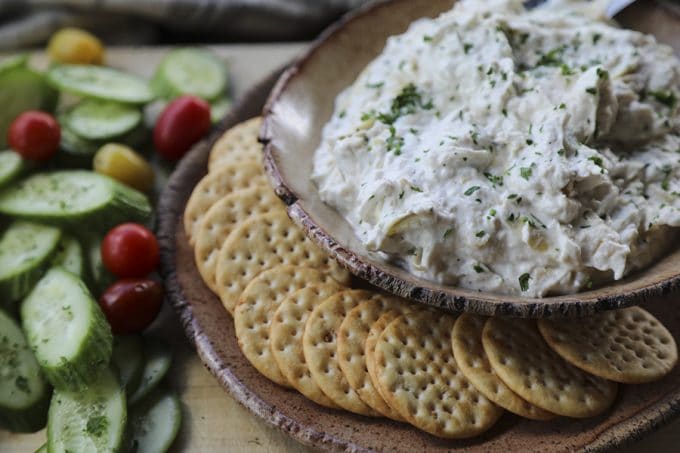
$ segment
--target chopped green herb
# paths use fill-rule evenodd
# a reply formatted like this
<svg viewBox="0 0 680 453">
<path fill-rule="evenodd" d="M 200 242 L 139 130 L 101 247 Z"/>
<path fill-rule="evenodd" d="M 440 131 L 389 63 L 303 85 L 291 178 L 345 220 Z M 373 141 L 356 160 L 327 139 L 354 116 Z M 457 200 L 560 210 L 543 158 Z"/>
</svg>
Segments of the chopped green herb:
<svg viewBox="0 0 680 453">
<path fill-rule="evenodd" d="M 560 66 L 560 70 L 562 75 L 569 76 L 575 74 L 575 73 L 569 66 L 564 63 L 561 63 Z"/>
<path fill-rule="evenodd" d="M 475 235 L 477 238 L 481 238 L 481 237 L 485 236 L 486 232 L 483 230 L 478 231 Z"/>
<path fill-rule="evenodd" d="M 670 91 L 663 92 L 661 91 L 654 91 L 648 93 L 653 96 L 656 101 L 668 107 L 669 108 L 673 109 L 677 103 L 678 100 L 674 92 Z"/>
<path fill-rule="evenodd" d="M 432 42 L 433 38 L 433 37 L 428 35 L 424 35 L 423 37 L 423 41 L 426 42 Z"/>
<path fill-rule="evenodd" d="M 527 291 L 529 288 L 529 281 L 532 277 L 527 273 L 523 273 L 518 279 L 521 291 Z"/>
<path fill-rule="evenodd" d="M 423 191 L 420 187 L 412 185 L 410 187 L 412 191 L 419 192 L 423 192 Z"/>
<path fill-rule="evenodd" d="M 592 95 L 596 95 L 597 93 L 597 88 L 595 87 L 590 87 L 585 89 L 586 92 Z"/>
<path fill-rule="evenodd" d="M 598 76 L 599 79 L 607 80 L 609 78 L 609 74 L 608 71 L 601 68 L 597 68 L 596 72 Z"/>
<path fill-rule="evenodd" d="M 473 186 L 469 188 L 464 192 L 465 197 L 466 196 L 469 196 L 473 194 L 475 192 L 480 189 L 480 186 Z"/>
<path fill-rule="evenodd" d="M 476 263 L 473 267 L 476 273 L 481 273 L 485 272 L 485 270 L 481 265 L 477 264 Z"/>
<path fill-rule="evenodd" d="M 603 166 L 603 161 L 601 157 L 597 156 L 592 156 L 588 158 L 588 160 L 593 162 L 593 163 L 601 168 L 605 168 Z"/>
<path fill-rule="evenodd" d="M 444 232 L 443 237 L 444 239 L 448 237 L 452 232 L 453 230 L 450 228 L 449 228 Z"/>
<path fill-rule="evenodd" d="M 557 154 L 561 156 L 565 154 L 566 152 L 566 150 L 565 149 L 561 149 L 557 151 Z"/>
<path fill-rule="evenodd" d="M 469 43 L 464 43 L 464 53 L 467 54 L 468 54 L 471 49 L 473 48 L 473 44 Z"/>
<path fill-rule="evenodd" d="M 562 57 L 565 50 L 565 46 L 561 46 L 542 55 L 538 62 L 537 62 L 536 66 L 557 66 L 563 64 Z"/>
<path fill-rule="evenodd" d="M 532 175 L 532 168 L 530 167 L 521 167 L 520 169 L 520 173 L 521 177 L 528 181 L 529 179 Z"/>
<path fill-rule="evenodd" d="M 379 81 L 381 82 L 371 83 L 367 83 L 366 86 L 368 88 L 376 89 L 380 88 L 384 86 L 384 81 Z"/>
<path fill-rule="evenodd" d="M 592 39 L 593 44 L 596 44 L 602 37 L 603 36 L 599 33 L 594 33 Z"/>
<path fill-rule="evenodd" d="M 503 176 L 500 176 L 494 175 L 488 172 L 484 172 L 484 175 L 492 184 L 495 188 L 496 185 L 503 186 Z"/>
</svg>

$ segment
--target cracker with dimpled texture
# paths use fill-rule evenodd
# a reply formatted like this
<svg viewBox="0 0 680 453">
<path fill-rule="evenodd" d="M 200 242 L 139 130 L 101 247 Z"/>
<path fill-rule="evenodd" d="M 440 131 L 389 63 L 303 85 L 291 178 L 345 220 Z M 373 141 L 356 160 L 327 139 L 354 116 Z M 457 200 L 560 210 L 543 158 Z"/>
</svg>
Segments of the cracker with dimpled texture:
<svg viewBox="0 0 680 453">
<path fill-rule="evenodd" d="M 332 296 L 314 308 L 306 322 L 303 337 L 303 349 L 305 360 L 308 365 L 312 378 L 322 390 L 335 404 L 348 411 L 367 416 L 377 416 L 381 415 L 363 402 L 359 396 L 349 385 L 339 365 L 337 358 L 337 332 L 345 317 L 350 310 L 364 301 L 377 297 L 379 293 L 363 290 L 344 290 Z"/>
<path fill-rule="evenodd" d="M 238 225 L 229 235 L 218 254 L 216 276 L 217 292 L 225 308 L 232 313 L 240 295 L 248 282 L 261 272 L 279 265 L 294 265 L 313 268 L 328 273 L 340 283 L 349 283 L 349 274 L 305 236 L 303 232 L 291 221 L 285 213 L 274 212 L 267 214 L 256 216 Z"/>
<path fill-rule="evenodd" d="M 390 403 L 382 392 L 382 388 L 378 385 L 374 356 L 375 346 L 383 330 L 395 319 L 403 314 L 398 311 L 390 310 L 382 314 L 370 327 L 365 343 L 364 352 L 367 372 L 374 387 L 383 399 L 392 410 L 392 412 L 398 414 L 398 411 L 388 404 Z M 404 418 L 399 415 L 400 418 Z"/>
<path fill-rule="evenodd" d="M 221 166 L 225 164 L 251 162 L 262 165 L 263 146 L 258 141 L 258 137 L 262 122 L 262 117 L 255 117 L 235 125 L 224 133 L 216 142 L 210 151 L 208 163 L 208 170 L 213 171 Z"/>
<path fill-rule="evenodd" d="M 219 200 L 225 196 L 237 190 L 255 187 L 268 187 L 268 182 L 261 165 L 251 162 L 225 165 L 204 176 L 194 189 L 186 205 L 184 213 L 184 228 L 190 244 L 194 244 L 195 238 L 205 213 Z"/>
<path fill-rule="evenodd" d="M 241 222 L 254 216 L 274 212 L 286 212 L 283 204 L 270 187 L 261 186 L 249 189 L 238 190 L 224 197 L 214 204 L 206 213 L 195 237 L 194 250 L 195 261 L 198 269 L 206 285 L 216 292 L 216 280 L 215 275 L 219 250 L 231 231 Z"/>
<path fill-rule="evenodd" d="M 492 368 L 508 387 L 521 397 L 540 408 L 559 415 L 578 418 L 595 416 L 607 410 L 614 401 L 617 391 L 617 383 L 588 374 L 565 361 L 549 347 L 540 334 L 533 320 L 519 319 L 489 318 L 484 327 L 482 335 L 482 343 Z"/>
<path fill-rule="evenodd" d="M 373 354 L 378 383 L 390 406 L 394 408 L 412 425 L 436 436 L 447 438 L 466 438 L 478 435 L 492 427 L 504 411 L 478 392 L 459 369 L 451 348 L 451 333 L 456 317 L 427 309 L 417 313 L 402 315 L 390 322 L 380 335 Z"/>
<path fill-rule="evenodd" d="M 270 342 L 272 354 L 284 376 L 292 386 L 305 396 L 318 404 L 331 408 L 339 408 L 328 396 L 327 397 L 313 379 L 305 360 L 302 343 L 302 337 L 307 319 L 315 307 L 331 296 L 347 288 L 337 284 L 321 284 L 311 285 L 290 294 L 281 302 L 272 319 L 270 330 Z"/>
<path fill-rule="evenodd" d="M 335 281 L 331 277 L 314 269 L 288 265 L 279 266 L 263 271 L 249 282 L 240 296 L 234 312 L 234 319 L 235 331 L 238 343 L 244 355 L 257 370 L 272 381 L 284 386 L 291 386 L 279 369 L 271 354 L 269 329 L 275 311 L 288 294 L 310 285 Z"/>
<path fill-rule="evenodd" d="M 631 307 L 622 309 L 607 311 L 579 319 L 541 320 L 538 323 L 539 330 L 550 347 L 568 362 L 585 371 L 600 377 L 618 382 L 633 384 L 645 383 L 660 379 L 671 371 L 677 362 L 677 347 L 672 335 L 653 315 L 639 307 Z"/>
<path fill-rule="evenodd" d="M 467 378 L 483 395 L 496 404 L 513 413 L 529 419 L 538 420 L 546 420 L 555 419 L 555 415 L 529 403 L 507 387 L 503 381 L 499 378 L 493 370 L 484 351 L 482 343 L 482 331 L 487 318 L 467 313 L 460 316 L 454 325 L 452 333 L 452 347 L 456 361 L 460 369 Z"/>
<path fill-rule="evenodd" d="M 398 421 L 405 421 L 398 413 L 389 407 L 373 384 L 368 374 L 365 353 L 365 343 L 371 327 L 386 311 L 393 310 L 402 314 L 408 308 L 408 304 L 403 300 L 392 296 L 382 295 L 364 302 L 352 309 L 347 315 L 338 329 L 337 347 L 338 351 L 338 362 L 343 373 L 349 384 L 357 393 L 362 400 L 373 409 L 388 417 Z"/>
</svg>

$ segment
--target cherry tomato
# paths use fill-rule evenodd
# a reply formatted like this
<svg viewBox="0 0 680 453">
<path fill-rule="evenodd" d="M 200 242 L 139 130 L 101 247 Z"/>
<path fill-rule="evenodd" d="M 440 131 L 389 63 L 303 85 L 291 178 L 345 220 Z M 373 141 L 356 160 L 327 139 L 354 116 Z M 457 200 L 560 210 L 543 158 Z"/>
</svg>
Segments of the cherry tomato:
<svg viewBox="0 0 680 453">
<path fill-rule="evenodd" d="M 106 289 L 99 299 L 99 303 L 111 327 L 114 334 L 129 334 L 141 332 L 156 318 L 161 308 L 163 297 L 163 290 L 159 283 L 150 279 L 124 279 L 118 281 Z"/>
<path fill-rule="evenodd" d="M 101 244 L 101 255 L 104 266 L 112 273 L 121 278 L 141 278 L 155 270 L 159 262 L 159 246 L 155 235 L 141 224 L 127 223 L 116 226 L 107 233 Z"/>
<path fill-rule="evenodd" d="M 210 107 L 208 103 L 195 96 L 186 95 L 178 98 L 168 104 L 159 117 L 154 129 L 154 146 L 158 153 L 170 160 L 178 160 L 198 141 L 208 132 L 211 126 Z"/>
<path fill-rule="evenodd" d="M 7 140 L 11 148 L 28 160 L 41 161 L 47 161 L 55 154 L 58 149 L 61 135 L 60 126 L 54 117 L 47 113 L 40 111 L 26 111 L 18 116 L 11 124 L 8 130 L 7 136 Z"/>
</svg>

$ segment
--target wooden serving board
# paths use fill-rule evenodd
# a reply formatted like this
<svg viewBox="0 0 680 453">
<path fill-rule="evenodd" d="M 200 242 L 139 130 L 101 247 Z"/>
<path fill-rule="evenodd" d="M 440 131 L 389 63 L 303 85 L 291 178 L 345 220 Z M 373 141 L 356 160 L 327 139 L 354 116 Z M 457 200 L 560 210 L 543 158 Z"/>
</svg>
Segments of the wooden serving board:
<svg viewBox="0 0 680 453">
<path fill-rule="evenodd" d="M 170 301 L 177 311 L 186 332 L 204 363 L 229 393 L 257 416 L 307 445 L 327 450 L 366 451 L 448 451 L 452 449 L 463 449 L 471 451 L 600 451 L 617 447 L 640 438 L 662 425 L 680 410 L 680 367 L 664 379 L 653 384 L 636 386 L 622 386 L 616 402 L 609 412 L 598 417 L 580 420 L 562 418 L 548 422 L 529 421 L 506 413 L 493 429 L 478 438 L 457 441 L 439 439 L 402 423 L 359 416 L 318 406 L 292 390 L 282 388 L 260 375 L 241 353 L 236 339 L 232 320 L 215 295 L 204 285 L 194 264 L 193 251 L 187 242 L 182 224 L 182 214 L 187 200 L 197 182 L 206 174 L 206 164 L 212 140 L 200 144 L 182 161 L 169 181 L 160 203 L 160 236 L 162 252 L 162 268 Z M 243 101 L 236 106 L 221 126 L 225 129 L 258 113 L 276 79 L 270 76 L 255 87 Z M 644 306 L 662 320 L 676 338 L 680 338 L 680 313 L 675 305 L 676 297 L 659 297 Z"/>
<path fill-rule="evenodd" d="M 172 449 L 173 452 L 206 452 L 229 451 L 285 453 L 311 451 L 269 423 L 254 415 L 240 403 L 241 395 L 231 396 L 213 374 L 228 372 L 231 356 L 220 355 L 228 361 L 221 365 L 209 360 L 204 347 L 200 352 L 205 364 L 190 344 L 175 313 L 166 305 L 160 319 L 151 329 L 167 340 L 174 348 L 175 358 L 167 380 L 168 386 L 178 392 L 183 405 L 184 419 L 179 437 Z M 257 45 L 245 45 L 217 46 L 212 48 L 229 62 L 234 97 L 238 99 L 258 80 L 288 61 L 304 47 L 299 44 Z M 108 49 L 107 56 L 111 63 L 143 75 L 148 75 L 167 49 L 151 48 Z M 675 451 L 680 443 L 680 420 L 676 420 L 645 438 L 617 451 L 625 453 L 646 453 L 652 451 Z M 0 452 L 14 453 L 33 452 L 45 441 L 45 431 L 27 435 L 16 435 L 0 430 Z M 222 348 L 218 345 L 231 331 L 231 324 L 227 314 L 221 313 L 219 317 L 225 325 L 214 324 L 218 332 L 213 349 Z M 192 305 L 217 303 L 204 289 L 190 294 Z M 658 425 L 670 416 L 667 411 L 657 411 L 654 416 Z M 537 443 L 529 450 L 536 451 L 547 446 Z M 374 425 L 370 423 L 362 429 L 373 433 Z M 295 401 L 284 401 L 283 405 L 294 405 Z M 643 436 L 646 430 L 638 432 L 635 438 Z M 37 57 L 38 64 L 43 63 L 43 58 Z M 195 319 L 191 324 L 201 326 Z M 272 384 L 274 391 L 281 390 Z M 185 259 L 191 261 L 185 251 Z M 676 375 L 675 381 L 680 382 Z"/>
</svg>

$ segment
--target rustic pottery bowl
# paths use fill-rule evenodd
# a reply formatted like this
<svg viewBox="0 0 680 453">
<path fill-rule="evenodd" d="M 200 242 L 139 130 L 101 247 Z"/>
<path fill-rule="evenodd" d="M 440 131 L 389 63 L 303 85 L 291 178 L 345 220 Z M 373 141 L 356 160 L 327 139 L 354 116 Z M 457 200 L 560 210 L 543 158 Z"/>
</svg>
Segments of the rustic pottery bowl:
<svg viewBox="0 0 680 453">
<path fill-rule="evenodd" d="M 452 311 L 469 311 L 487 315 L 500 315 L 524 317 L 581 316 L 598 311 L 645 303 L 652 296 L 666 294 L 680 286 L 680 249 L 669 243 L 669 253 L 654 265 L 623 280 L 577 294 L 536 299 L 487 293 L 440 285 L 414 276 L 399 267 L 386 263 L 364 248 L 357 239 L 348 223 L 334 210 L 322 202 L 315 186 L 310 180 L 313 153 L 319 144 L 322 128 L 332 114 L 334 99 L 340 91 L 353 82 L 360 72 L 383 48 L 387 37 L 403 32 L 414 19 L 428 16 L 432 17 L 452 7 L 456 0 L 394 0 L 372 4 L 331 29 L 282 75 L 271 94 L 264 110 L 265 120 L 261 135 L 265 148 L 265 164 L 276 193 L 286 203 L 290 217 L 302 227 L 308 236 L 357 276 L 385 290 L 416 301 Z M 656 34 L 658 39 L 680 49 L 680 20 L 654 1 L 640 2 L 621 16 L 624 26 Z"/>
</svg>

